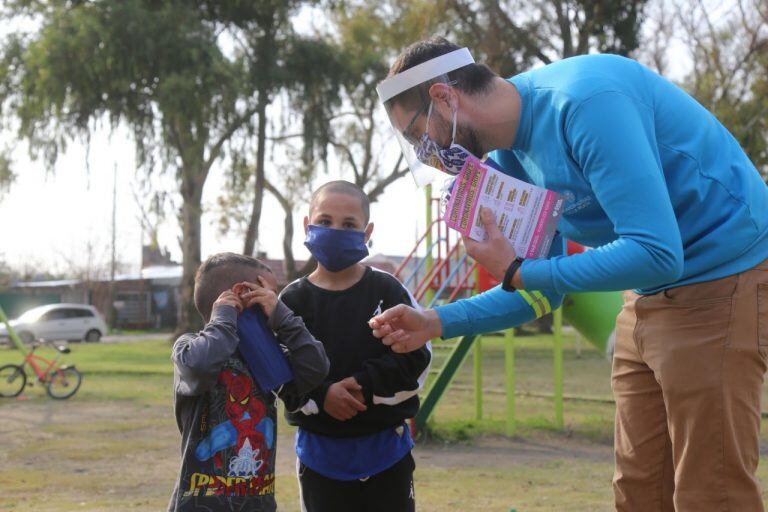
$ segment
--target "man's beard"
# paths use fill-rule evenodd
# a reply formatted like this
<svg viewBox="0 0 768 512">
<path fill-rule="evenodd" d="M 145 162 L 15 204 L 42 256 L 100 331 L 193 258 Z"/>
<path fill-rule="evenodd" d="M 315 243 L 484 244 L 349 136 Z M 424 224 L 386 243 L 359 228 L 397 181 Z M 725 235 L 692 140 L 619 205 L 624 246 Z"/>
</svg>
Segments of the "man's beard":
<svg viewBox="0 0 768 512">
<path fill-rule="evenodd" d="M 484 151 L 476 132 L 473 128 L 465 125 L 457 125 L 456 143 L 462 146 L 471 153 L 478 158 L 482 158 L 484 155 Z"/>
<path fill-rule="evenodd" d="M 453 142 L 461 146 L 478 158 L 482 158 L 485 153 L 478 137 L 475 129 L 465 124 L 457 124 L 456 129 L 456 136 Z M 452 128 L 452 123 L 450 119 L 445 119 L 438 113 L 439 122 L 443 125 L 444 129 L 450 136 Z"/>
</svg>

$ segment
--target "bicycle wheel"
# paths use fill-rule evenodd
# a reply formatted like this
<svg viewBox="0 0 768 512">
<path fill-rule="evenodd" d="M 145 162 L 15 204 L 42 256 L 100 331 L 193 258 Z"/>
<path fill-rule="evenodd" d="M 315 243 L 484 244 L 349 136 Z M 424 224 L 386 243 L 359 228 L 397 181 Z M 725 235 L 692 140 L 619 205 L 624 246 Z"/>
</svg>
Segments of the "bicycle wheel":
<svg viewBox="0 0 768 512">
<path fill-rule="evenodd" d="M 0 397 L 16 397 L 23 391 L 26 383 L 26 375 L 21 366 L 11 364 L 0 367 Z"/>
<path fill-rule="evenodd" d="M 47 388 L 47 392 L 50 397 L 54 399 L 67 399 L 76 393 L 81 384 L 82 376 L 78 370 L 74 367 L 62 367 L 50 374 Z"/>
</svg>

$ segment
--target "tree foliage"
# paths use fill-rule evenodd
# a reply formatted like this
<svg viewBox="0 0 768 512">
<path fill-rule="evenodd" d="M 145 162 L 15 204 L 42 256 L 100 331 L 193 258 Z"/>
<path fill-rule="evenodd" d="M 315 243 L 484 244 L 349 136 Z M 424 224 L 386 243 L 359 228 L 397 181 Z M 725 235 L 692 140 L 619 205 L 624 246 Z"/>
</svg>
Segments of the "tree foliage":
<svg viewBox="0 0 768 512">
<path fill-rule="evenodd" d="M 200 225 L 202 191 L 211 167 L 222 156 L 225 145 L 237 131 L 249 126 L 258 106 L 252 63 L 247 55 L 237 51 L 225 56 L 220 43 L 220 22 L 210 19 L 211 10 L 192 2 L 136 0 L 103 0 L 96 2 L 15 2 L 8 5 L 6 15 L 33 18 L 40 28 L 33 33 L 12 35 L 3 46 L 3 60 L 9 67 L 0 78 L 4 116 L 17 122 L 19 136 L 28 141 L 32 157 L 42 157 L 51 168 L 60 154 L 76 137 L 87 141 L 92 130 L 105 121 L 111 129 L 124 124 L 132 131 L 140 164 L 147 172 L 157 168 L 175 173 L 182 200 L 179 215 L 182 232 L 183 273 L 180 329 L 190 329 L 200 323 L 192 303 L 194 272 L 200 261 Z"/>
</svg>

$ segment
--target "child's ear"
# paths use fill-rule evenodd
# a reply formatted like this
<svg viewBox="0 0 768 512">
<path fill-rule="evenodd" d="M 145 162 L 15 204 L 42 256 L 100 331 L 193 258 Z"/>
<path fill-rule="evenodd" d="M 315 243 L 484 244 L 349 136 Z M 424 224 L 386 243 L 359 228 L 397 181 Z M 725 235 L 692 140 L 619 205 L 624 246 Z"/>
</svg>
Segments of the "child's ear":
<svg viewBox="0 0 768 512">
<path fill-rule="evenodd" d="M 365 233 L 365 242 L 368 243 L 368 241 L 369 241 L 374 228 L 374 223 L 370 222 L 366 227 L 364 231 Z"/>
<path fill-rule="evenodd" d="M 304 216 L 303 223 L 305 235 L 307 235 L 308 231 L 309 222 L 309 218 L 308 216 Z"/>
</svg>

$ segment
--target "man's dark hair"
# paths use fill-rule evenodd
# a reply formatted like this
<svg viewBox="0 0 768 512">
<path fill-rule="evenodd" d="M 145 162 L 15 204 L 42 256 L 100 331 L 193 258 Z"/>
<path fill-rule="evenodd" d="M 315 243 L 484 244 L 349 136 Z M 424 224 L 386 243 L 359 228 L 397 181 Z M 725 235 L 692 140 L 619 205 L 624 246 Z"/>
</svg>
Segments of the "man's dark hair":
<svg viewBox="0 0 768 512">
<path fill-rule="evenodd" d="M 201 264 L 196 273 L 195 279 L 194 296 L 195 307 L 206 322 L 209 321 L 214 303 L 222 292 L 230 289 L 236 284 L 246 280 L 255 282 L 257 277 L 263 273 L 273 273 L 269 267 L 257 259 L 249 256 L 228 252 L 213 254 Z"/>
<path fill-rule="evenodd" d="M 417 42 L 406 48 L 391 66 L 388 75 L 390 77 L 436 57 L 452 52 L 461 48 L 442 37 L 437 36 L 429 39 Z M 464 66 L 448 73 L 448 78 L 456 88 L 468 94 L 476 94 L 486 92 L 489 88 L 494 78 L 499 76 L 485 65 L 476 63 Z M 417 110 L 429 101 L 428 88 L 439 80 L 430 80 L 418 86 L 407 90 L 395 96 L 387 102 L 390 106 L 396 103 L 408 110 Z"/>
<path fill-rule="evenodd" d="M 313 192 L 310 202 L 310 217 L 316 201 L 320 194 L 324 192 L 339 193 L 349 195 L 358 198 L 360 201 L 366 224 L 370 221 L 370 201 L 367 195 L 360 187 L 353 183 L 343 180 L 337 180 L 323 184 Z"/>
</svg>

